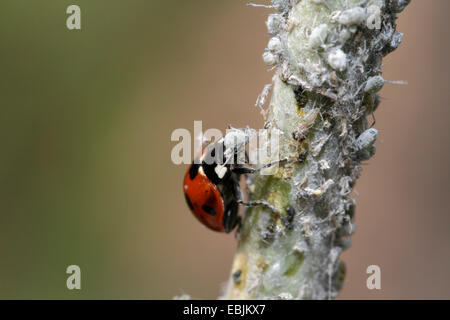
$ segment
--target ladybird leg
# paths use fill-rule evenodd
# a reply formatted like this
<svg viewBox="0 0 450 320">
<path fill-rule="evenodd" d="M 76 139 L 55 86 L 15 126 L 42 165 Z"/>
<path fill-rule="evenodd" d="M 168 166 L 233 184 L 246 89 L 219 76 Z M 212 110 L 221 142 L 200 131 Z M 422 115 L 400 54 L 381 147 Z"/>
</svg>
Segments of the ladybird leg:
<svg viewBox="0 0 450 320">
<path fill-rule="evenodd" d="M 236 222 L 236 225 L 237 227 L 235 235 L 234 235 L 236 240 L 239 241 L 240 241 L 240 237 L 242 225 L 242 220 L 240 216 L 238 216 L 238 218 Z"/>
<path fill-rule="evenodd" d="M 270 210 L 274 213 L 279 213 L 279 210 L 272 205 L 267 202 L 268 201 L 262 200 L 257 200 L 248 202 L 244 202 L 242 192 L 240 188 L 239 189 L 239 184 L 236 183 L 233 187 L 232 191 L 233 193 L 234 198 L 238 204 L 248 207 L 262 206 Z M 256 169 L 244 167 L 242 167 L 239 169 L 245 170 L 249 169 L 250 170 L 256 171 Z"/>
<path fill-rule="evenodd" d="M 272 166 L 284 163 L 288 163 L 288 162 L 292 161 L 292 160 L 288 158 L 284 158 L 264 165 L 254 170 L 259 171 L 272 167 Z"/>
<path fill-rule="evenodd" d="M 240 216 L 239 215 L 236 223 L 237 227 L 237 233 L 240 233 L 242 226 L 242 220 Z"/>
<path fill-rule="evenodd" d="M 244 201 L 240 199 L 236 201 L 242 205 L 247 207 L 251 207 L 260 206 L 264 207 L 268 209 L 274 213 L 280 213 L 280 211 L 275 207 L 264 200 L 256 200 L 248 202 L 244 202 Z"/>
<path fill-rule="evenodd" d="M 371 128 L 375 125 L 376 121 L 375 114 L 374 116 L 374 111 L 372 111 L 371 114 L 373 122 L 372 123 L 370 127 Z"/>
<path fill-rule="evenodd" d="M 278 160 L 264 165 L 258 168 L 254 168 L 242 166 L 237 166 L 232 169 L 233 172 L 240 175 L 243 174 L 254 174 L 258 172 L 278 164 L 283 163 L 287 163 L 291 161 L 293 161 L 292 160 L 288 158 L 283 158 L 285 159 Z"/>
<path fill-rule="evenodd" d="M 258 170 L 250 167 L 238 166 L 239 167 L 235 167 L 231 170 L 235 173 L 239 175 L 246 174 L 253 174 Z"/>
<path fill-rule="evenodd" d="M 239 210 L 237 202 L 233 201 L 227 205 L 228 209 L 224 214 L 224 219 L 223 221 L 226 234 L 227 233 L 231 232 L 240 222 L 240 218 L 238 215 L 238 210 Z"/>
</svg>

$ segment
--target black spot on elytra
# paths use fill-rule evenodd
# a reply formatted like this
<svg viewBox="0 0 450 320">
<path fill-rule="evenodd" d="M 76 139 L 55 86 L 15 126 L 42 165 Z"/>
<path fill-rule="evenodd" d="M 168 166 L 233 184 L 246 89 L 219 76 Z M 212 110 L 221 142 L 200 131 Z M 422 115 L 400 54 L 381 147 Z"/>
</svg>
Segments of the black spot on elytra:
<svg viewBox="0 0 450 320">
<path fill-rule="evenodd" d="M 192 164 L 189 170 L 189 175 L 191 180 L 193 180 L 196 176 L 198 174 L 198 170 L 200 165 L 195 163 L 193 164 Z"/>
<path fill-rule="evenodd" d="M 206 205 L 203 205 L 202 208 L 204 211 L 210 215 L 214 216 L 216 215 L 216 211 L 211 207 Z"/>
<path fill-rule="evenodd" d="M 188 196 L 185 194 L 185 199 L 190 209 L 193 210 L 193 206 Z"/>
</svg>

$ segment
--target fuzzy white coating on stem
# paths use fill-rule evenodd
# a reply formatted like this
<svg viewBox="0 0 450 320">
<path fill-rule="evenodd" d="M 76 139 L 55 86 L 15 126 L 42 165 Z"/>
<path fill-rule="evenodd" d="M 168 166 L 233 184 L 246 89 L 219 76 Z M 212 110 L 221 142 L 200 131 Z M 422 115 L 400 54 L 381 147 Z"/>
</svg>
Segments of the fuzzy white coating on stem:
<svg viewBox="0 0 450 320">
<path fill-rule="evenodd" d="M 267 64 L 274 65 L 276 70 L 272 85 L 272 97 L 266 115 L 266 127 L 280 129 L 284 133 L 280 144 L 281 158 L 298 158 L 298 161 L 281 165 L 279 170 L 272 176 L 256 176 L 250 180 L 249 200 L 263 199 L 278 209 L 281 214 L 274 214 L 262 207 L 247 209 L 240 235 L 240 241 L 223 299 L 329 299 L 337 296 L 345 275 L 345 266 L 339 259 L 340 252 L 350 246 L 350 237 L 354 230 L 352 222 L 355 202 L 350 194 L 361 169 L 361 162 L 374 155 L 377 130 L 369 127 L 366 117 L 374 112 L 379 102 L 377 92 L 385 84 L 381 74 L 382 57 L 399 46 L 402 36 L 396 30 L 396 15 L 410 2 L 406 0 L 273 0 L 272 5 L 278 12 L 270 14 L 267 20 L 268 31 L 273 36 L 264 59 Z M 380 29 L 373 27 L 380 18 Z M 373 16 L 373 12 L 379 12 L 380 16 Z"/>
</svg>

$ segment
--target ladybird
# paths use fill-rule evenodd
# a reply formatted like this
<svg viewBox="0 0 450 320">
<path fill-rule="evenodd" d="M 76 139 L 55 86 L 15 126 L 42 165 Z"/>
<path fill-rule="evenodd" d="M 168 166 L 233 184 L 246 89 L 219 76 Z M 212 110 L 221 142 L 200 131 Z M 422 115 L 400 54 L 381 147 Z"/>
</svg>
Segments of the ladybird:
<svg viewBox="0 0 450 320">
<path fill-rule="evenodd" d="M 256 206 L 261 205 L 266 207 L 275 212 L 278 210 L 263 200 L 254 201 L 245 203 L 242 199 L 242 195 L 239 183 L 241 175 L 254 173 L 259 170 L 241 165 L 236 164 L 227 164 L 225 158 L 226 150 L 223 138 L 218 141 L 206 147 L 198 159 L 191 164 L 186 173 L 184 179 L 184 194 L 186 202 L 194 216 L 203 224 L 207 227 L 215 231 L 228 233 L 240 225 L 241 219 L 238 214 L 239 208 L 239 204 L 246 206 Z M 215 150 L 219 150 L 223 151 L 223 164 L 218 163 L 218 161 L 211 161 L 211 157 L 215 160 Z M 233 150 L 234 158 L 236 161 L 236 150 Z M 262 168 L 269 167 L 267 165 Z"/>
</svg>

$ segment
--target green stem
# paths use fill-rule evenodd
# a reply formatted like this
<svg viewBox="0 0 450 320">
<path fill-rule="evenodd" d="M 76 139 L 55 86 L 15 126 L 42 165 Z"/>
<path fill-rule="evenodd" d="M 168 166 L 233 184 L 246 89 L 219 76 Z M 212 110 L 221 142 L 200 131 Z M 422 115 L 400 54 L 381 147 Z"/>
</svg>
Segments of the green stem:
<svg viewBox="0 0 450 320">
<path fill-rule="evenodd" d="M 340 252 L 350 246 L 350 236 L 353 230 L 354 199 L 349 195 L 361 169 L 361 161 L 367 160 L 374 154 L 377 131 L 369 126 L 366 117 L 374 112 L 379 102 L 376 92 L 385 84 L 380 75 L 382 57 L 396 48 L 401 43 L 401 34 L 395 31 L 396 14 L 401 11 L 408 1 L 379 0 L 357 1 L 272 0 L 279 12 L 269 16 L 267 26 L 273 37 L 264 56 L 267 63 L 276 65 L 271 101 L 267 111 L 266 127 L 277 128 L 283 132 L 280 147 L 281 157 L 296 157 L 301 160 L 282 165 L 274 175 L 254 177 L 250 187 L 249 199 L 264 199 L 276 207 L 282 213 L 277 215 L 261 207 L 247 209 L 239 244 L 224 299 L 329 299 L 337 296 L 345 275 L 345 266 L 339 259 Z M 379 8 L 380 29 L 370 27 L 376 23 L 376 9 Z"/>
</svg>

